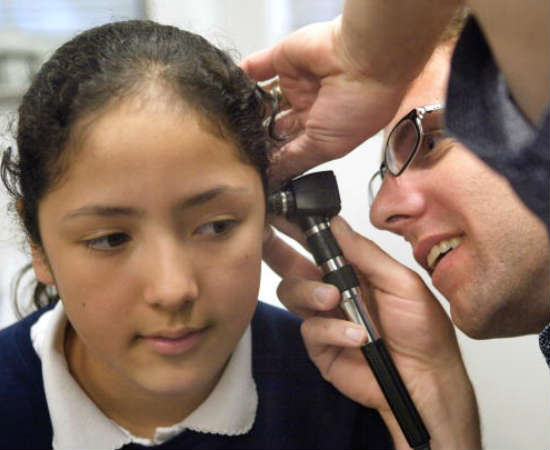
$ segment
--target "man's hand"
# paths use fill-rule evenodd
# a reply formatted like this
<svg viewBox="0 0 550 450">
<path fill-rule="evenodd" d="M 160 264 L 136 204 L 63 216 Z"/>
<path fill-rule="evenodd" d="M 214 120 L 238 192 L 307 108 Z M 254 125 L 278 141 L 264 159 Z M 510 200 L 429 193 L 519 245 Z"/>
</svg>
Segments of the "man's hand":
<svg viewBox="0 0 550 450">
<path fill-rule="evenodd" d="M 480 448 L 479 422 L 474 393 L 463 363 L 452 324 L 444 311 L 417 274 L 391 258 L 372 242 L 352 231 L 342 219 L 336 217 L 332 222 L 332 230 L 346 258 L 355 268 L 361 283 L 362 294 L 369 312 L 384 339 L 404 382 L 432 437 L 432 448 Z M 308 353 L 324 377 L 346 396 L 368 407 L 376 408 L 384 419 L 393 437 L 396 448 L 409 448 L 379 387 L 359 348 L 365 342 L 366 334 L 361 327 L 343 319 L 338 307 L 340 295 L 335 287 L 322 283 L 316 266 L 293 249 L 272 233 L 266 240 L 264 246 L 264 260 L 283 278 L 277 291 L 282 303 L 303 318 L 302 333 Z M 278 227 L 302 243 L 304 238 L 296 227 L 276 218 Z"/>
<path fill-rule="evenodd" d="M 288 136 L 289 140 L 273 155 L 269 178 L 274 185 L 298 175 L 323 162 L 342 157 L 384 127 L 391 120 L 408 85 L 394 85 L 371 78 L 347 53 L 341 37 L 341 20 L 338 18 L 330 22 L 314 24 L 300 29 L 270 49 L 259 52 L 245 59 L 240 66 L 256 81 L 267 80 L 277 75 L 282 92 L 290 107 L 278 118 L 275 128 L 277 135 Z"/>
</svg>

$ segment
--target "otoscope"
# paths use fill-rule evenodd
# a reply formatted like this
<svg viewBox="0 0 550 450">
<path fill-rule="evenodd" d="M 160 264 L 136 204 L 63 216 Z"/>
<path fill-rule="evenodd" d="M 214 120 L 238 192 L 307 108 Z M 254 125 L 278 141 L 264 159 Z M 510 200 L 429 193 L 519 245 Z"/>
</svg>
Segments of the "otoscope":
<svg viewBox="0 0 550 450">
<path fill-rule="evenodd" d="M 380 387 L 410 446 L 414 449 L 429 449 L 430 436 L 399 374 L 383 341 L 362 302 L 358 279 L 351 265 L 347 263 L 337 242 L 330 229 L 329 219 L 338 214 L 341 208 L 339 192 L 333 171 L 324 171 L 303 176 L 292 180 L 279 191 L 268 196 L 268 210 L 272 213 L 281 215 L 298 224 L 306 236 L 309 248 L 322 274 L 322 280 L 337 287 L 341 294 L 340 306 L 348 320 L 363 326 L 367 333 L 368 341 L 360 349 L 371 368 Z"/>
</svg>

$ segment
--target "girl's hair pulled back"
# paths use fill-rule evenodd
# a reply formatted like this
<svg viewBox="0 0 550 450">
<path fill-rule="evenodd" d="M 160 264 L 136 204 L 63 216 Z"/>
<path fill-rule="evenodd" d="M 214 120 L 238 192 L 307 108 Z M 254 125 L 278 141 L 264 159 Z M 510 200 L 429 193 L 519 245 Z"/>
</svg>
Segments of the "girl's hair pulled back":
<svg viewBox="0 0 550 450">
<path fill-rule="evenodd" d="M 226 54 L 200 36 L 177 28 L 148 21 L 126 21 L 106 24 L 83 32 L 57 49 L 35 76 L 19 107 L 16 138 L 17 156 L 9 149 L 3 153 L 1 168 L 2 179 L 15 202 L 22 223 L 31 245 L 41 248 L 42 244 L 38 220 L 38 208 L 40 200 L 61 181 L 70 161 L 69 145 L 74 126 L 84 116 L 100 112 L 109 105 L 139 93 L 153 83 L 157 83 L 176 97 L 175 102 L 182 102 L 195 111 L 225 137 L 233 140 L 240 151 L 244 161 L 257 168 L 266 188 L 267 155 L 272 142 L 266 131 L 265 95 Z M 58 300 L 58 294 L 39 282 L 34 290 L 33 301 L 35 306 L 40 307 Z"/>
</svg>

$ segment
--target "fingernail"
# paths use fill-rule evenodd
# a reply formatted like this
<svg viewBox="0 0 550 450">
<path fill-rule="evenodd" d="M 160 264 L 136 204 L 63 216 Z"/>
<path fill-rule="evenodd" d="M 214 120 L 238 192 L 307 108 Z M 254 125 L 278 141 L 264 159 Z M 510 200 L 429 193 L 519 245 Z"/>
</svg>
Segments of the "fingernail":
<svg viewBox="0 0 550 450">
<path fill-rule="evenodd" d="M 332 289 L 327 287 L 321 286 L 318 287 L 313 290 L 312 295 L 312 296 L 314 300 L 319 306 L 324 307 L 328 304 L 330 299 L 329 297 Z"/>
<path fill-rule="evenodd" d="M 355 343 L 360 343 L 363 341 L 364 335 L 364 331 L 361 329 L 353 327 L 347 327 L 345 331 L 345 336 L 350 340 Z"/>
</svg>

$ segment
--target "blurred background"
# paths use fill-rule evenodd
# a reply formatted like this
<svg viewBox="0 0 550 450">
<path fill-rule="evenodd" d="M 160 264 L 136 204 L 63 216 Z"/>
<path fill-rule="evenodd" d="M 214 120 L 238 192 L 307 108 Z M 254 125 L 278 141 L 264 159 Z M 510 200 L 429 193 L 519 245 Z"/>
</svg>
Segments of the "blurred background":
<svg viewBox="0 0 550 450">
<path fill-rule="evenodd" d="M 286 34 L 308 23 L 331 19 L 341 12 L 342 0 L 124 0 L 117 1 L 97 0 L 51 0 L 47 1 L 13 0 L 0 0 L 0 150 L 13 144 L 12 132 L 16 119 L 16 109 L 32 75 L 57 46 L 84 29 L 110 21 L 137 18 L 147 18 L 200 33 L 214 43 L 240 58 L 270 45 Z M 544 449 L 550 447 L 550 387 L 548 369 L 539 350 L 536 336 L 483 341 L 473 341 L 458 331 L 460 344 L 477 394 L 481 415 L 485 449 Z M 354 228 L 376 242 L 393 257 L 415 270 L 419 270 L 408 245 L 400 238 L 373 228 L 368 219 L 367 181 L 377 168 L 381 138 L 378 134 L 345 158 L 326 164 L 318 169 L 334 169 L 338 179 L 343 203 L 342 214 Z M 30 258 L 2 185 L 0 191 L 0 328 L 15 321 L 10 288 L 14 275 Z M 277 301 L 275 292 L 279 279 L 265 266 L 259 297 L 264 301 L 281 306 Z M 430 285 L 429 279 L 423 275 L 426 282 Z M 446 300 L 441 300 L 446 309 Z"/>
</svg>

